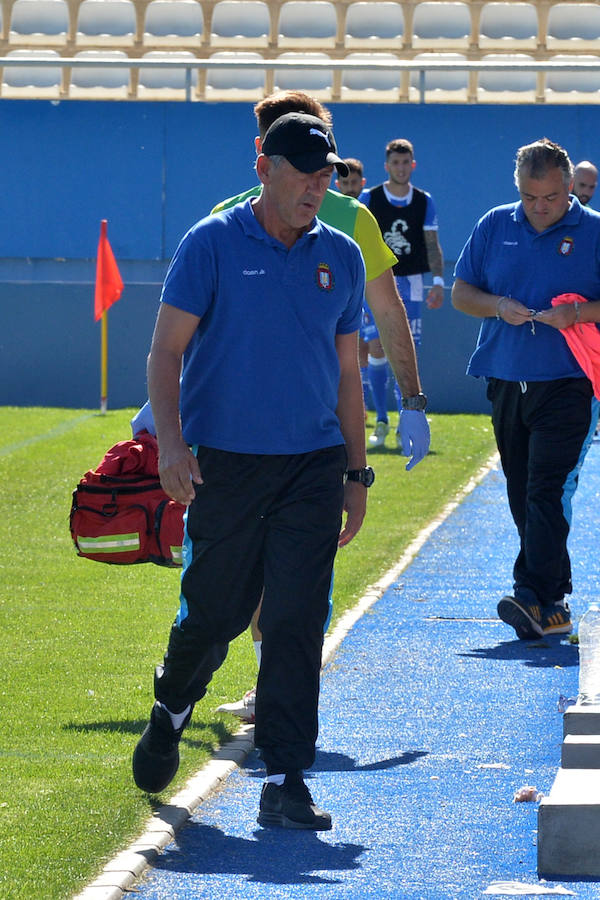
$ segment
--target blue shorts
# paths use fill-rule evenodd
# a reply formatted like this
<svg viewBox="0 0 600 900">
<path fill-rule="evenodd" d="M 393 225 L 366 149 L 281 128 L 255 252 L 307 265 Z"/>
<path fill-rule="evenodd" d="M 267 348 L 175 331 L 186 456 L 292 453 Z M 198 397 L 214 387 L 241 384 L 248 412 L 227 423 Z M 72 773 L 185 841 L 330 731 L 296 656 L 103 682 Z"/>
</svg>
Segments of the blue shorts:
<svg viewBox="0 0 600 900">
<path fill-rule="evenodd" d="M 396 276 L 396 286 L 405 306 L 409 323 L 415 346 L 419 346 L 421 342 L 422 324 L 423 276 L 419 274 L 408 276 Z M 367 342 L 381 338 L 373 315 L 365 300 L 363 306 L 362 322 L 359 330 L 360 338 Z"/>
<path fill-rule="evenodd" d="M 360 338 L 366 342 L 379 338 L 379 332 L 372 313 L 365 300 L 363 303 L 362 319 L 359 331 Z"/>
</svg>

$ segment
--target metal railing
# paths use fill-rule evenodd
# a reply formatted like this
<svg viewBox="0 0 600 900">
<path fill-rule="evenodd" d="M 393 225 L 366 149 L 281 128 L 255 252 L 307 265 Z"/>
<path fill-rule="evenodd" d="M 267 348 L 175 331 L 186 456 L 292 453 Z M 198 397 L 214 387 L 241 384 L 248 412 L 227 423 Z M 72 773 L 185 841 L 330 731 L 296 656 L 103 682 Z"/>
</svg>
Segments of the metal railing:
<svg viewBox="0 0 600 900">
<path fill-rule="evenodd" d="M 125 57 L 118 59 L 67 57 L 27 56 L 0 57 L 0 68 L 52 68 L 71 69 L 82 68 L 178 70 L 183 70 L 185 74 L 184 88 L 186 101 L 191 101 L 193 97 L 192 73 L 196 71 L 243 70 L 271 71 L 275 70 L 314 71 L 323 70 L 335 72 L 409 72 L 418 74 L 418 90 L 420 103 L 425 103 L 427 73 L 449 72 L 458 73 L 504 72 L 563 73 L 567 72 L 586 73 L 600 73 L 600 60 L 518 60 L 453 60 L 449 61 L 416 59 L 410 60 L 304 59 L 227 59 L 223 58 L 167 59 Z"/>
</svg>

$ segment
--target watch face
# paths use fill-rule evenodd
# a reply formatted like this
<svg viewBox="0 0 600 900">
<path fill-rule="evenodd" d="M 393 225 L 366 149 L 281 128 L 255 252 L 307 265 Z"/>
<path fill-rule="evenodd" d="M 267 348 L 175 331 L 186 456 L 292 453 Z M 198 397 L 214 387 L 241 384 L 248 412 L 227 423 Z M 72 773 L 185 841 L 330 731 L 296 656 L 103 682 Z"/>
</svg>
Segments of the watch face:
<svg viewBox="0 0 600 900">
<path fill-rule="evenodd" d="M 373 484 L 375 477 L 372 467 L 368 466 L 361 469 L 355 470 L 349 470 L 347 474 L 347 480 L 359 482 L 368 488 Z"/>
<path fill-rule="evenodd" d="M 374 471 L 370 466 L 364 468 L 362 472 L 362 482 L 366 487 L 370 487 L 373 484 L 375 476 Z"/>
<path fill-rule="evenodd" d="M 427 397 L 421 393 L 412 397 L 403 398 L 402 402 L 403 410 L 422 411 L 426 408 L 427 402 Z"/>
</svg>

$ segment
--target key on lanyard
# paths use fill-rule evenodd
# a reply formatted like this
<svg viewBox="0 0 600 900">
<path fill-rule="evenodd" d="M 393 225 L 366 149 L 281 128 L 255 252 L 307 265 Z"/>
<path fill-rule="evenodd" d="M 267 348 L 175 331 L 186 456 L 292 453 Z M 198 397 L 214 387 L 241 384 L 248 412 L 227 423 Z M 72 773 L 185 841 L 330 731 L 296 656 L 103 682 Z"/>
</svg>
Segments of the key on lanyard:
<svg viewBox="0 0 600 900">
<path fill-rule="evenodd" d="M 538 313 L 538 311 L 533 309 L 528 309 L 529 313 L 532 317 L 530 322 L 532 335 L 535 335 L 535 322 L 534 320 Z"/>
</svg>

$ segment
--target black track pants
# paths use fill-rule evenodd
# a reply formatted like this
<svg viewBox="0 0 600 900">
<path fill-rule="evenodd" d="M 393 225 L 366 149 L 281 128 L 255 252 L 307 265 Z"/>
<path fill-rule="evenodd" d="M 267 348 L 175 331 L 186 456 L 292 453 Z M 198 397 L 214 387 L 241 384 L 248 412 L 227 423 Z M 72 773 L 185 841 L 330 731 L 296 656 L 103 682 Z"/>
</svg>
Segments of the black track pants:
<svg viewBox="0 0 600 900">
<path fill-rule="evenodd" d="M 200 448 L 197 455 L 204 481 L 188 511 L 184 551 L 180 612 L 172 630 L 163 666 L 157 669 L 155 696 L 176 713 L 203 696 L 213 672 L 225 658 L 228 643 L 247 628 L 265 586 L 260 622 L 263 639 L 257 697 L 255 739 L 270 772 L 286 772 L 310 767 L 314 761 L 323 631 L 328 612 L 328 598 L 343 509 L 343 476 L 346 466 L 346 448 L 339 446 L 300 455 L 278 456 L 239 454 Z"/>
<path fill-rule="evenodd" d="M 509 506 L 520 537 L 520 550 L 514 565 L 513 575 L 516 595 L 533 591 L 543 606 L 555 603 L 571 592 L 571 569 L 567 546 L 567 539 L 570 527 L 570 503 L 565 502 L 567 484 L 577 465 L 591 425 L 592 405 L 592 389 L 588 378 L 579 378 L 540 382 L 511 382 L 490 378 L 487 395 L 492 402 L 492 418 L 496 439 L 507 484 Z"/>
</svg>

